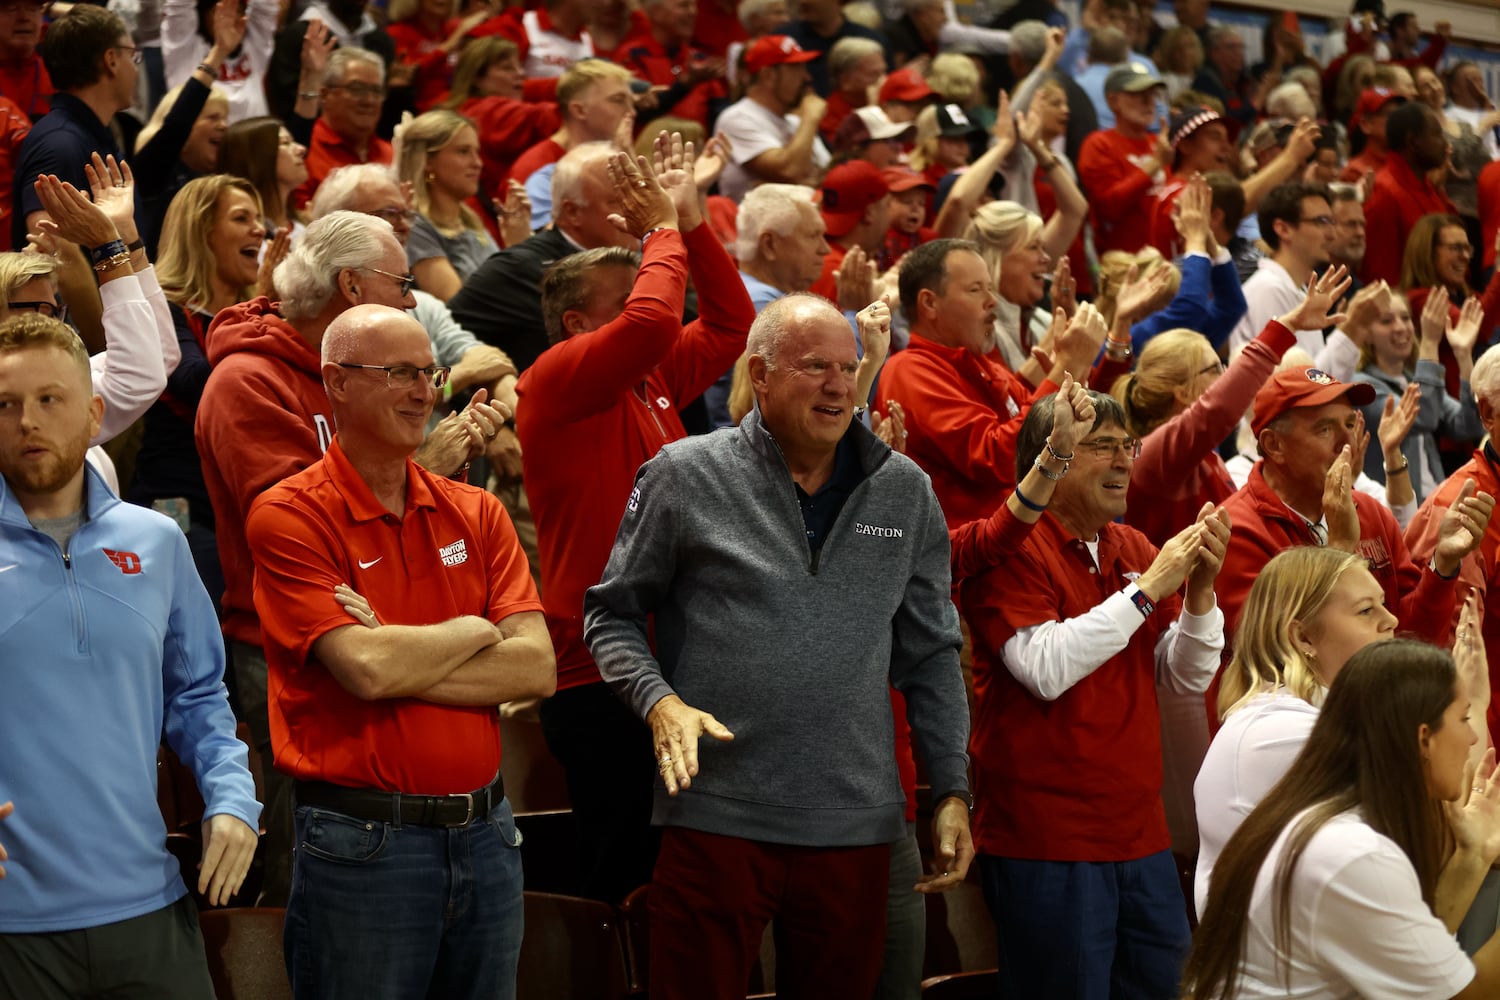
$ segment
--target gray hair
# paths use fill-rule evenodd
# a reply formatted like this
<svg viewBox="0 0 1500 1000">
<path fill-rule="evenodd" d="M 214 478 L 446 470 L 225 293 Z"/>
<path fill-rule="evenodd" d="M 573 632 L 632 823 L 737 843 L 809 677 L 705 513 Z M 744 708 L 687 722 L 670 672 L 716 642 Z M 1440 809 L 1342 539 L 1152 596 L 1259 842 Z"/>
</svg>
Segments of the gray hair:
<svg viewBox="0 0 1500 1000">
<path fill-rule="evenodd" d="M 0 294 L 4 294 L 7 299 L 18 291 L 25 284 L 38 277 L 52 277 L 58 269 L 59 263 L 58 258 L 42 253 L 4 252 L 0 254 Z"/>
<path fill-rule="evenodd" d="M 1305 86 L 1299 82 L 1289 81 L 1280 84 L 1268 94 L 1265 104 L 1265 114 L 1272 118 L 1284 118 L 1294 121 L 1303 117 L 1317 119 L 1317 110 Z"/>
<path fill-rule="evenodd" d="M 782 353 L 795 328 L 806 325 L 821 314 L 848 330 L 848 323 L 841 312 L 826 298 L 810 292 L 794 292 L 772 302 L 759 313 L 751 326 L 747 336 L 746 356 L 761 357 L 769 371 L 776 369 Z"/>
<path fill-rule="evenodd" d="M 596 271 L 605 267 L 629 268 L 633 271 L 640 266 L 640 255 L 634 251 L 619 247 L 601 247 L 572 254 L 559 260 L 544 272 L 540 284 L 541 306 L 545 330 L 550 344 L 558 344 L 568 338 L 562 322 L 565 312 L 585 307 L 594 288 L 592 278 Z"/>
<path fill-rule="evenodd" d="M 274 286 L 281 295 L 281 315 L 291 322 L 316 316 L 327 306 L 337 289 L 337 276 L 344 268 L 365 269 L 376 265 L 389 248 L 380 238 L 385 237 L 394 245 L 395 235 L 389 223 L 375 216 L 346 211 L 335 211 L 309 225 L 299 241 L 273 273 Z"/>
<path fill-rule="evenodd" d="M 778 0 L 741 0 L 737 9 L 737 15 L 743 27 L 748 31 L 754 21 L 765 13 Z"/>
<path fill-rule="evenodd" d="M 826 58 L 828 76 L 830 80 L 836 81 L 840 75 L 851 68 L 860 60 L 871 55 L 883 55 L 884 50 L 880 42 L 864 37 L 851 36 L 838 40 L 829 51 Z"/>
<path fill-rule="evenodd" d="M 1054 407 L 1059 393 L 1055 392 L 1035 401 L 1024 419 L 1017 437 L 1016 473 L 1018 482 L 1028 473 L 1040 455 L 1054 422 Z M 1112 396 L 1090 389 L 1086 392 L 1095 406 L 1096 417 L 1089 434 L 1103 426 L 1112 424 L 1124 429 L 1129 427 L 1123 405 Z"/>
<path fill-rule="evenodd" d="M 1129 41 L 1124 32 L 1113 26 L 1104 26 L 1094 30 L 1088 43 L 1087 58 L 1090 64 L 1112 66 L 1124 62 L 1129 52 Z"/>
<path fill-rule="evenodd" d="M 1470 384 L 1474 398 L 1488 400 L 1493 407 L 1500 407 L 1500 351 L 1488 350 L 1474 364 L 1470 377 Z"/>
<path fill-rule="evenodd" d="M 1018 22 L 1011 29 L 1010 42 L 1011 52 L 1027 67 L 1033 67 L 1040 63 L 1046 49 L 1048 26 L 1040 20 L 1031 19 Z"/>
<path fill-rule="evenodd" d="M 388 182 L 399 187 L 395 173 L 390 166 L 374 163 L 365 163 L 339 167 L 330 172 L 318 187 L 309 207 L 311 219 L 318 219 L 335 211 L 346 210 L 355 199 L 355 195 L 365 186 Z"/>
<path fill-rule="evenodd" d="M 752 261 L 758 256 L 760 238 L 768 231 L 784 237 L 791 235 L 801 222 L 807 210 L 816 211 L 814 189 L 803 185 L 776 183 L 768 183 L 754 188 L 743 199 L 738 213 L 735 255 L 739 261 Z"/>
<path fill-rule="evenodd" d="M 557 215 L 565 200 L 579 207 L 587 207 L 588 203 L 583 191 L 583 182 L 588 169 L 597 163 L 608 158 L 617 149 L 612 143 L 603 141 L 582 143 L 571 150 L 557 162 L 552 179 L 552 193 L 553 215 Z"/>
<path fill-rule="evenodd" d="M 366 49 L 355 47 L 339 47 L 330 55 L 323 77 L 323 87 L 332 87 L 341 85 L 348 70 L 353 64 L 362 63 L 373 65 L 379 72 L 382 82 L 385 78 L 385 61 L 379 54 Z"/>
</svg>

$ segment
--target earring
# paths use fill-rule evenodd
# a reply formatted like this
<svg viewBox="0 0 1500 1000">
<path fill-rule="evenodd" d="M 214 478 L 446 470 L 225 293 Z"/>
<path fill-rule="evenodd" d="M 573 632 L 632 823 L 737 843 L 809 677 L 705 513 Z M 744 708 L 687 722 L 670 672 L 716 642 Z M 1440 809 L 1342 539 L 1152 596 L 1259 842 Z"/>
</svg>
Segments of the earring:
<svg viewBox="0 0 1500 1000">
<path fill-rule="evenodd" d="M 435 174 L 431 171 L 425 171 L 425 180 L 430 184 L 435 178 Z"/>
</svg>

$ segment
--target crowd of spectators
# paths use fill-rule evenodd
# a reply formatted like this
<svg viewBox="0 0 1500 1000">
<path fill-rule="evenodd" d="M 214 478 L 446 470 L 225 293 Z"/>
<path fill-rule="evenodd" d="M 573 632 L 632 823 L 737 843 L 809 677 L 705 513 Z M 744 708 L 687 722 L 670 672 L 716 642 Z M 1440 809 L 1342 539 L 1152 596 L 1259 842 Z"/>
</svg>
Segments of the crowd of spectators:
<svg viewBox="0 0 1500 1000">
<path fill-rule="evenodd" d="M 1500 782 L 1490 676 L 1500 665 L 1500 523 L 1490 519 L 1500 487 L 1500 117 L 1477 64 L 1450 57 L 1451 27 L 1359 0 L 1315 59 L 1296 12 L 1222 23 L 1205 0 L 1084 0 L 1073 20 L 1051 0 L 1023 0 L 989 25 L 960 20 L 949 0 L 164 0 L 160 3 L 0 1 L 0 732 L 0 1000 L 135 983 L 140 996 L 201 996 L 207 972 L 189 893 L 153 808 L 155 753 L 164 738 L 195 775 L 205 804 L 198 901 L 229 903 L 253 865 L 256 904 L 286 908 L 286 968 L 295 996 L 513 996 L 523 931 L 519 834 L 500 774 L 500 711 L 535 720 L 563 773 L 576 828 L 571 891 L 613 904 L 651 885 L 651 996 L 742 998 L 767 924 L 776 923 L 777 987 L 788 996 L 917 997 L 922 983 L 926 895 L 977 882 L 994 921 L 1002 998 L 1146 996 L 1304 995 L 1481 996 L 1500 990 Z"/>
</svg>

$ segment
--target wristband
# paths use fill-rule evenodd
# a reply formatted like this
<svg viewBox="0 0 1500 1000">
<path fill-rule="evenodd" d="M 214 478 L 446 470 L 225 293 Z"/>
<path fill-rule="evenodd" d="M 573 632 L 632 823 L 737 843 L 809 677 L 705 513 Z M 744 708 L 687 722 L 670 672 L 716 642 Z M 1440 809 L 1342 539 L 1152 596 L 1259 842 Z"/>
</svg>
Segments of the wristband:
<svg viewBox="0 0 1500 1000">
<path fill-rule="evenodd" d="M 90 263 L 96 266 L 102 261 L 121 254 L 128 254 L 129 250 L 123 241 L 118 238 L 88 250 Z"/>
<path fill-rule="evenodd" d="M 316 91 L 309 92 L 298 92 L 297 96 L 298 100 L 316 100 L 320 98 L 320 92 Z"/>
<path fill-rule="evenodd" d="M 646 231 L 641 235 L 640 240 L 643 246 L 648 237 L 658 232 L 662 231 L 667 227 L 656 227 Z"/>
<path fill-rule="evenodd" d="M 126 250 L 132 253 L 139 250 L 143 250 L 145 245 L 143 240 L 138 238 L 138 239 L 126 245 Z"/>
<path fill-rule="evenodd" d="M 1027 509 L 1039 513 L 1045 512 L 1047 504 L 1038 504 L 1026 497 L 1018 484 L 1014 490 L 1016 498 L 1021 505 Z"/>
<path fill-rule="evenodd" d="M 1436 566 L 1435 555 L 1430 562 L 1430 567 L 1439 578 L 1446 581 L 1452 580 L 1456 578 L 1461 570 L 1461 563 L 1450 576 L 1441 573 Z"/>
<path fill-rule="evenodd" d="M 1050 443 L 1050 439 L 1046 439 L 1044 443 L 1045 450 L 1054 460 L 1062 463 L 1066 466 L 1070 464 L 1075 458 L 1075 453 L 1070 453 L 1067 455 L 1061 455 L 1056 452 Z"/>
<path fill-rule="evenodd" d="M 1105 345 L 1105 354 L 1108 359 L 1117 361 L 1128 359 L 1132 352 L 1132 343 L 1128 341 L 1118 341 L 1112 338 L 1106 338 Z"/>
<path fill-rule="evenodd" d="M 1398 475 L 1409 471 L 1409 460 L 1403 455 L 1401 466 L 1394 468 L 1385 468 L 1384 470 L 1387 476 Z"/>
<path fill-rule="evenodd" d="M 205 62 L 199 64 L 195 69 L 204 73 L 214 80 L 219 79 L 219 71 Z"/>
<path fill-rule="evenodd" d="M 1148 618 L 1155 610 L 1154 604 L 1148 596 L 1137 586 L 1135 593 L 1131 595 L 1131 601 L 1144 618 Z"/>
<path fill-rule="evenodd" d="M 95 271 L 102 274 L 104 272 L 120 266 L 129 266 L 131 262 L 130 254 L 124 251 L 94 262 L 92 266 Z"/>
<path fill-rule="evenodd" d="M 1054 473 L 1047 469 L 1042 463 L 1042 458 L 1039 454 L 1034 462 L 1034 468 L 1045 477 L 1054 482 L 1060 481 L 1065 476 L 1069 469 L 1069 465 L 1065 463 L 1062 472 Z"/>
</svg>

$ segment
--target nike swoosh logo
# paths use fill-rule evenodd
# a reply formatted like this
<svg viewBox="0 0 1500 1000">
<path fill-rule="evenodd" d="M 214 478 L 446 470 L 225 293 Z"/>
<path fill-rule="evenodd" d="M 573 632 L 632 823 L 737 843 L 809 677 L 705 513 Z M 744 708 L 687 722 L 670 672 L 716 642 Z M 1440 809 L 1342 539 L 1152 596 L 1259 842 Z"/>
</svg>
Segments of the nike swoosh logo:
<svg viewBox="0 0 1500 1000">
<path fill-rule="evenodd" d="M 4 573 L 15 568 L 20 564 L 11 564 L 0 568 L 0 573 Z"/>
<path fill-rule="evenodd" d="M 368 561 L 368 562 L 360 560 L 358 563 L 360 569 L 367 569 L 379 562 L 380 562 L 383 557 L 377 557 L 376 559 Z"/>
</svg>

